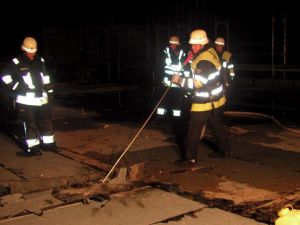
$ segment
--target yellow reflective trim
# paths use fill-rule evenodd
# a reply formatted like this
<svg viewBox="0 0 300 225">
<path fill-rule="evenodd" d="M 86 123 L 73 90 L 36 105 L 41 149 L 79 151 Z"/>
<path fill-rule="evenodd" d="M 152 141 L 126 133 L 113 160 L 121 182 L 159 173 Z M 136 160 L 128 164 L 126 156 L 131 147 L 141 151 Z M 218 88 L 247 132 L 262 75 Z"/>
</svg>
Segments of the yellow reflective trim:
<svg viewBox="0 0 300 225">
<path fill-rule="evenodd" d="M 194 86 L 196 89 L 200 89 L 203 85 L 200 81 L 194 80 Z"/>
<path fill-rule="evenodd" d="M 228 63 L 229 62 L 232 55 L 230 52 L 226 51 L 224 51 L 222 55 L 222 59 L 223 59 Z"/>
<path fill-rule="evenodd" d="M 226 99 L 224 95 L 222 98 L 217 101 L 213 102 L 205 103 L 193 103 L 190 111 L 196 112 L 199 111 L 207 111 L 212 109 L 214 105 L 214 108 L 218 108 L 222 106 L 226 103 Z"/>
<path fill-rule="evenodd" d="M 216 52 L 213 48 L 209 48 L 208 50 L 201 53 L 194 59 L 191 65 L 192 70 L 195 71 L 198 63 L 203 60 L 208 61 L 214 65 L 216 69 L 221 68 L 221 64 L 219 60 L 218 54 Z"/>
</svg>

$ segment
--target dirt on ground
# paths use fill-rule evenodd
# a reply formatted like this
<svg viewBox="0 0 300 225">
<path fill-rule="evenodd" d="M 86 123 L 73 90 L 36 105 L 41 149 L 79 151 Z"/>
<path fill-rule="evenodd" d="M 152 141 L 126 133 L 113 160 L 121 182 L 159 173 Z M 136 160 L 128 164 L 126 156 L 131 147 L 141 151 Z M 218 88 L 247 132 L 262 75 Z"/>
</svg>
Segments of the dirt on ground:
<svg viewBox="0 0 300 225">
<path fill-rule="evenodd" d="M 291 204 L 295 208 L 300 209 L 300 143 L 299 134 L 289 132 L 280 128 L 271 121 L 258 118 L 232 118 L 228 117 L 226 121 L 226 132 L 228 133 L 232 150 L 231 157 L 227 159 L 213 158 L 208 156 L 212 148 L 199 139 L 198 162 L 198 167 L 187 167 L 179 166 L 173 163 L 178 157 L 178 151 L 172 131 L 168 123 L 164 123 L 152 121 L 145 127 L 117 166 L 116 171 L 111 178 L 116 175 L 117 171 L 123 167 L 127 168 L 138 163 L 143 163 L 143 176 L 138 185 L 152 185 L 207 204 L 212 207 L 216 207 L 267 223 L 273 222 L 277 217 L 277 212 L 287 204 Z M 144 122 L 109 121 L 101 114 L 94 112 L 56 106 L 53 111 L 57 143 L 62 149 L 62 154 L 86 164 L 93 166 L 106 173 L 110 170 L 118 158 L 131 142 L 142 126 Z M 209 131 L 205 137 L 210 138 Z"/>
</svg>

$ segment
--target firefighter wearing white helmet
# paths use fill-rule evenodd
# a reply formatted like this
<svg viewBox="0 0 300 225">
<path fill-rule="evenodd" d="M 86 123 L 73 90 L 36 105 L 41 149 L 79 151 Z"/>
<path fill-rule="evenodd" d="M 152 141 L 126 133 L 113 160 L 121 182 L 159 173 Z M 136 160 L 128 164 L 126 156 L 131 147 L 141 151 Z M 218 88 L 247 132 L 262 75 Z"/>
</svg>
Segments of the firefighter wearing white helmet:
<svg viewBox="0 0 300 225">
<path fill-rule="evenodd" d="M 171 35 L 168 40 L 168 46 L 164 49 L 162 61 L 163 66 L 163 71 L 161 71 L 161 77 L 159 81 L 159 92 L 157 96 L 160 98 L 167 88 L 170 87 L 168 94 L 164 98 L 158 107 L 156 111 L 156 120 L 161 120 L 171 122 L 173 126 L 174 130 L 174 134 L 176 138 L 178 145 L 182 146 L 183 138 L 183 124 L 187 121 L 186 117 L 188 113 L 188 110 L 186 110 L 186 98 L 184 97 L 185 93 L 183 89 L 180 88 L 180 86 L 171 82 L 171 78 L 173 74 L 178 74 L 180 77 L 184 76 L 183 69 L 183 62 L 185 58 L 185 53 L 181 46 L 180 38 L 175 35 Z"/>
<path fill-rule="evenodd" d="M 220 59 L 222 63 L 222 68 L 221 73 L 223 80 L 224 85 L 226 88 L 230 86 L 230 82 L 234 79 L 235 74 L 234 69 L 234 65 L 232 61 L 232 54 L 228 51 L 225 50 L 225 42 L 224 38 L 220 37 L 217 37 L 214 43 L 215 46 L 214 47 L 217 52 Z"/>
<path fill-rule="evenodd" d="M 207 36 L 206 32 L 204 30 L 200 30 L 200 29 L 198 30 L 194 30 L 191 34 L 189 42 L 189 44 L 193 45 L 196 44 L 204 45 L 208 43 L 209 42 Z"/>
<path fill-rule="evenodd" d="M 57 151 L 58 149 L 54 140 L 54 133 L 51 119 L 50 104 L 50 99 L 53 93 L 53 88 L 51 83 L 51 79 L 45 68 L 45 60 L 41 57 L 37 55 L 37 43 L 34 37 L 26 37 L 21 44 L 21 48 L 24 52 L 18 56 L 12 59 L 6 68 L 2 71 L 1 80 L 6 85 L 8 93 L 14 96 L 14 101 L 16 104 L 15 110 L 18 110 L 25 136 L 25 149 L 24 149 L 26 153 L 34 155 L 41 155 L 40 149 Z"/>
<path fill-rule="evenodd" d="M 169 42 L 169 44 L 180 45 L 181 45 L 180 42 L 179 37 L 177 36 L 171 36 Z"/>
<path fill-rule="evenodd" d="M 28 53 L 36 53 L 37 49 L 37 44 L 36 40 L 32 37 L 26 37 L 23 41 L 22 46 L 21 44 L 21 49 L 24 51 Z"/>
<path fill-rule="evenodd" d="M 173 74 L 177 74 L 181 77 L 183 75 L 182 64 L 185 57 L 185 53 L 181 47 L 181 45 L 179 37 L 174 35 L 169 38 L 169 42 L 168 46 L 164 50 L 164 55 L 163 59 L 164 65 L 164 70 L 161 82 L 163 88 L 160 89 L 165 89 L 166 87 L 171 86 L 170 92 L 164 99 L 158 108 L 156 112 L 158 116 L 169 117 L 167 118 L 177 117 L 181 117 L 181 99 L 182 91 L 177 84 L 171 83 L 171 78 Z"/>
<path fill-rule="evenodd" d="M 185 56 L 185 52 L 183 50 L 180 46 L 180 40 L 178 36 L 171 36 L 169 39 L 169 45 L 165 48 L 164 53 L 164 64 L 165 62 L 164 69 L 164 76 L 162 82 L 164 86 L 168 86 L 172 85 L 172 87 L 177 87 L 178 89 L 178 85 L 174 84 L 171 84 L 170 79 L 171 75 L 176 74 L 182 75 L 182 64 Z"/>
<path fill-rule="evenodd" d="M 223 128 L 223 122 L 221 117 L 222 113 L 222 109 L 226 101 L 223 87 L 220 80 L 220 72 L 221 64 L 216 52 L 210 43 L 205 30 L 199 29 L 192 32 L 190 38 L 189 42 L 191 45 L 191 50 L 194 54 L 194 56 L 191 64 L 193 76 L 192 78 L 183 78 L 177 75 L 172 76 L 172 82 L 179 84 L 183 88 L 193 91 L 192 105 L 191 105 L 185 157 L 182 162 L 184 164 L 193 165 L 197 165 L 197 152 L 200 134 L 203 128 L 207 125 L 210 129 L 212 133 L 216 138 L 219 145 L 219 150 L 213 155 L 218 157 L 225 158 L 229 156 L 230 148 L 228 140 Z"/>
</svg>

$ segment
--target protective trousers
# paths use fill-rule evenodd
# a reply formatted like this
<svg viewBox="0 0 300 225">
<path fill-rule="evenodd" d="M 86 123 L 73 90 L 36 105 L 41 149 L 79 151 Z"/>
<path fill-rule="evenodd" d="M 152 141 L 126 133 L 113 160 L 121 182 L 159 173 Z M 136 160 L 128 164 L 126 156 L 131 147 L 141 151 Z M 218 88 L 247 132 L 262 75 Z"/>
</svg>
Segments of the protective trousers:
<svg viewBox="0 0 300 225">
<path fill-rule="evenodd" d="M 39 145 L 40 143 L 45 145 L 49 144 L 53 144 L 54 140 L 54 134 L 52 122 L 51 118 L 50 105 L 46 104 L 41 106 L 33 106 L 21 104 L 17 104 L 18 109 L 20 118 L 22 120 L 24 129 L 25 139 L 29 148 Z M 30 140 L 37 140 L 32 145 Z"/>
<path fill-rule="evenodd" d="M 222 116 L 222 107 L 214 109 L 208 111 L 190 112 L 190 118 L 188 128 L 188 133 L 186 151 L 186 159 L 197 159 L 197 153 L 199 141 L 202 129 L 205 125 L 209 128 L 212 134 L 216 139 L 219 149 L 218 149 L 221 154 L 229 154 L 230 150 L 230 147 L 228 139 L 223 127 Z"/>
</svg>

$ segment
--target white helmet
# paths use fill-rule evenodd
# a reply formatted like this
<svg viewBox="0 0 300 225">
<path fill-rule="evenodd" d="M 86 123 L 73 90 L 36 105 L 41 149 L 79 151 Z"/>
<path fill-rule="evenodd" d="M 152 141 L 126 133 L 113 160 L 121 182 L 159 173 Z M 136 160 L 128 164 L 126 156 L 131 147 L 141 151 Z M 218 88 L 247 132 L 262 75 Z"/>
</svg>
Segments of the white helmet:
<svg viewBox="0 0 300 225">
<path fill-rule="evenodd" d="M 21 44 L 21 49 L 26 52 L 29 53 L 35 53 L 37 50 L 37 44 L 36 40 L 32 37 L 26 37 L 24 40 L 22 46 Z"/>
<path fill-rule="evenodd" d="M 224 38 L 220 37 L 217 37 L 215 41 L 215 44 L 218 45 L 224 46 L 225 45 L 225 41 Z"/>
<path fill-rule="evenodd" d="M 191 34 L 190 37 L 189 44 L 199 44 L 204 45 L 208 43 L 209 42 L 207 36 L 206 31 L 199 29 L 198 30 L 194 30 Z"/>
<path fill-rule="evenodd" d="M 176 45 L 180 45 L 180 40 L 178 36 L 171 36 L 169 40 L 169 43 L 172 44 Z"/>
</svg>

